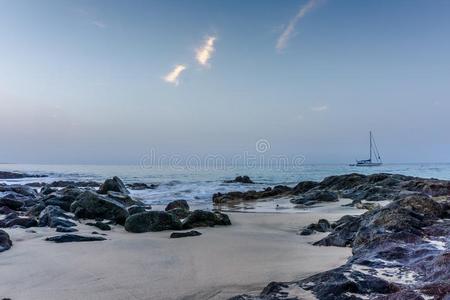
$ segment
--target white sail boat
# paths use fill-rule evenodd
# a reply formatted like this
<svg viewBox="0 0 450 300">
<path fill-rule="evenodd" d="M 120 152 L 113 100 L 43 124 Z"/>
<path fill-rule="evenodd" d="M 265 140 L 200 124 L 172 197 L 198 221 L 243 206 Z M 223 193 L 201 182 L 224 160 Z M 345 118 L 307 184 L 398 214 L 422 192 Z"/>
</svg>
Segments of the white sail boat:
<svg viewBox="0 0 450 300">
<path fill-rule="evenodd" d="M 357 160 L 355 164 L 350 165 L 352 166 L 369 167 L 377 166 L 381 166 L 382 164 L 381 156 L 380 156 L 375 140 L 374 140 L 372 132 L 370 130 L 370 138 L 369 136 L 370 142 L 369 159 L 363 160 Z"/>
</svg>

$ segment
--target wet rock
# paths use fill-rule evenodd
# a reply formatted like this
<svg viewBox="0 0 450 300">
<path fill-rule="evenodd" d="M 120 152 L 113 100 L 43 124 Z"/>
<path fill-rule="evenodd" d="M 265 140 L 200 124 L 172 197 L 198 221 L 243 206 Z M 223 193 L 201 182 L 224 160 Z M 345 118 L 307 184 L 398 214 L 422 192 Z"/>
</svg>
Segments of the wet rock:
<svg viewBox="0 0 450 300">
<path fill-rule="evenodd" d="M 49 185 L 45 185 L 41 188 L 40 193 L 40 194 L 45 195 L 46 195 L 56 192 L 57 190 L 53 188 Z"/>
<path fill-rule="evenodd" d="M 98 194 L 92 191 L 85 191 L 71 204 L 70 210 L 74 213 L 76 217 L 80 218 L 93 219 L 100 218 L 104 219 L 113 220 L 122 225 L 124 224 L 126 219 L 128 216 L 128 212 L 124 204 L 118 201 L 107 196 Z"/>
<path fill-rule="evenodd" d="M 187 237 L 200 236 L 201 234 L 200 232 L 192 230 L 193 231 L 185 232 L 175 232 L 170 235 L 170 238 L 180 238 Z"/>
<path fill-rule="evenodd" d="M 183 229 L 189 229 L 197 227 L 212 227 L 216 225 L 231 225 L 231 221 L 227 215 L 219 212 L 212 212 L 200 210 L 196 210 L 191 212 L 188 217 L 184 219 L 183 224 Z"/>
<path fill-rule="evenodd" d="M 71 227 L 66 227 L 59 225 L 56 228 L 56 232 L 67 233 L 77 232 L 78 230 L 78 229 Z"/>
<path fill-rule="evenodd" d="M 310 181 L 304 181 L 299 183 L 293 188 L 293 190 L 292 191 L 294 195 L 302 194 L 307 192 L 318 186 L 319 184 L 318 182 Z"/>
<path fill-rule="evenodd" d="M 0 252 L 2 252 L 8 250 L 12 247 L 12 242 L 9 236 L 5 231 L 1 230 L 0 231 Z"/>
<path fill-rule="evenodd" d="M 115 176 L 111 179 L 107 179 L 99 188 L 98 193 L 102 194 L 106 194 L 111 191 L 120 193 L 125 194 L 129 194 L 129 192 L 124 184 L 121 179 L 116 176 Z"/>
<path fill-rule="evenodd" d="M 49 241 L 51 241 L 57 243 L 77 242 L 83 242 L 98 241 L 102 241 L 106 240 L 105 238 L 101 237 L 83 236 L 74 234 L 65 234 L 63 235 L 56 236 L 52 237 L 49 237 L 44 240 Z"/>
<path fill-rule="evenodd" d="M 144 206 L 146 205 L 142 202 L 138 200 L 136 200 L 132 198 L 129 195 L 117 192 L 109 191 L 108 193 L 107 191 L 107 196 L 122 203 L 126 206 L 131 206 L 135 205 Z"/>
<path fill-rule="evenodd" d="M 38 177 L 47 177 L 47 175 L 43 175 L 31 174 L 15 172 L 1 171 L 0 172 L 0 179 L 14 179 L 29 178 L 33 177 L 37 178 Z"/>
<path fill-rule="evenodd" d="M 71 217 L 65 214 L 65 210 L 64 212 L 60 207 L 56 206 L 49 205 L 43 210 L 41 212 L 39 216 L 39 226 L 44 227 L 44 226 L 48 226 L 52 228 L 55 228 L 59 226 L 65 227 L 69 227 L 76 226 L 76 224 L 69 219 L 73 219 Z"/>
<path fill-rule="evenodd" d="M 125 225 L 125 230 L 131 232 L 137 233 L 157 231 L 170 230 L 181 230 L 182 226 L 181 222 L 173 215 L 166 212 L 160 211 L 149 211 L 145 212 L 139 213 L 129 216 L 126 220 Z"/>
<path fill-rule="evenodd" d="M 139 213 L 144 212 L 146 211 L 145 207 L 137 205 L 133 205 L 127 208 L 129 215 L 133 215 Z"/>
<path fill-rule="evenodd" d="M 179 208 L 174 208 L 170 210 L 166 211 L 171 214 L 172 214 L 178 218 L 179 219 L 183 219 L 187 217 L 190 213 L 188 210 L 178 207 Z"/>
<path fill-rule="evenodd" d="M 53 188 L 63 188 L 67 187 L 69 188 L 82 187 L 86 187 L 95 188 L 100 186 L 100 183 L 92 181 L 73 181 L 61 180 L 59 181 L 55 181 L 49 184 L 48 185 Z"/>
<path fill-rule="evenodd" d="M 151 184 L 149 185 L 145 183 L 131 183 L 126 185 L 129 189 L 133 190 L 137 190 L 154 189 L 158 187 L 158 185 L 156 184 Z"/>
<path fill-rule="evenodd" d="M 100 230 L 107 231 L 111 230 L 110 224 L 109 226 L 108 224 L 98 221 L 94 223 L 90 222 L 85 224 L 89 226 L 93 226 L 99 228 Z"/>
<path fill-rule="evenodd" d="M 36 198 L 37 196 L 37 191 L 32 188 L 28 186 L 24 185 L 15 184 L 11 185 L 4 185 L 0 184 L 0 192 L 7 193 L 15 193 L 23 196 L 26 197 Z"/>
<path fill-rule="evenodd" d="M 13 193 L 4 196 L 0 198 L 0 206 L 5 206 L 13 210 L 20 210 L 24 205 L 23 197 L 18 197 L 17 194 Z"/>
<path fill-rule="evenodd" d="M 11 213 L 15 213 L 15 211 L 10 208 L 6 206 L 1 206 L 0 209 L 0 214 L 5 215 L 7 215 Z"/>
<path fill-rule="evenodd" d="M 5 228 L 18 227 L 27 228 L 34 227 L 38 226 L 38 222 L 34 218 L 28 217 L 22 217 L 20 216 L 16 213 L 9 213 L 11 214 L 7 215 L 4 219 L 0 220 L 0 227 Z"/>
<path fill-rule="evenodd" d="M 299 197 L 290 200 L 291 203 L 296 204 L 312 205 L 321 202 L 336 202 L 338 201 L 338 197 L 336 193 L 335 192 L 318 190 L 314 190 L 306 193 Z"/>
<path fill-rule="evenodd" d="M 177 208 L 185 209 L 183 210 L 189 211 L 190 208 L 186 200 L 176 200 L 171 202 L 166 206 L 165 211 L 167 211 Z"/>
<path fill-rule="evenodd" d="M 254 184 L 254 182 L 249 178 L 251 177 L 244 175 L 246 176 L 238 176 L 234 178 L 236 179 L 230 180 L 226 180 L 223 182 L 228 183 L 237 183 L 250 184 Z"/>
</svg>

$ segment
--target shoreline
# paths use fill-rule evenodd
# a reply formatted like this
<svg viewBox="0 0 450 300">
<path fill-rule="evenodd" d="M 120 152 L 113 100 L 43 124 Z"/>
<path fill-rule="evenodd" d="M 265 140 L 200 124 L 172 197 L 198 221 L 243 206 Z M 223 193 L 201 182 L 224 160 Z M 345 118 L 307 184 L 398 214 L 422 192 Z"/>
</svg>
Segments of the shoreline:
<svg viewBox="0 0 450 300">
<path fill-rule="evenodd" d="M 184 299 L 227 299 L 237 294 L 260 290 L 270 281 L 300 279 L 342 265 L 351 254 L 350 248 L 313 247 L 310 243 L 319 239 L 323 234 L 307 237 L 296 235 L 298 229 L 325 216 L 317 214 L 237 213 L 228 213 L 234 226 L 209 228 L 199 228 L 203 236 L 175 240 L 169 239 L 169 231 L 137 234 L 126 233 L 121 226 L 114 226 L 113 230 L 106 232 L 108 240 L 102 242 L 57 244 L 44 241 L 44 237 L 56 235 L 51 228 L 33 228 L 37 233 L 33 234 L 20 229 L 8 229 L 14 244 L 14 248 L 1 254 L 2 266 L 0 270 L 0 277 L 7 279 L 0 282 L 0 296 L 15 299 L 81 299 Z M 93 232 L 93 227 L 78 225 L 81 234 Z M 337 219 L 342 214 L 328 214 L 329 219 Z"/>
</svg>

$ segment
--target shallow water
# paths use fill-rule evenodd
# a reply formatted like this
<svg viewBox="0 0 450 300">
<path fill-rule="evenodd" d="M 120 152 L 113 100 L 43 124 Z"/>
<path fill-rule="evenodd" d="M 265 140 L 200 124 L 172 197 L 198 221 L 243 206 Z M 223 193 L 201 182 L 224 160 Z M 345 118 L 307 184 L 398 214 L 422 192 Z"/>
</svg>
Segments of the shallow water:
<svg viewBox="0 0 450 300">
<path fill-rule="evenodd" d="M 393 173 L 429 178 L 450 179 L 450 164 L 388 164 L 378 167 L 353 167 L 346 165 L 303 165 L 299 167 L 286 167 L 282 169 L 263 167 L 224 167 L 216 169 L 171 167 L 156 167 L 133 165 L 122 166 L 102 165 L 46 165 L 14 164 L 0 164 L 0 171 L 15 171 L 36 174 L 45 174 L 50 176 L 43 178 L 32 178 L 13 180 L 4 180 L 0 182 L 10 183 L 48 182 L 59 180 L 73 180 L 77 181 L 86 180 L 102 181 L 106 178 L 117 175 L 126 182 L 139 182 L 160 184 L 157 188 L 152 190 L 132 191 L 133 195 L 142 198 L 145 202 L 155 205 L 163 205 L 175 199 L 186 199 L 194 206 L 211 206 L 211 198 L 214 193 L 241 190 L 257 189 L 280 184 L 294 186 L 298 181 L 309 180 L 319 181 L 330 175 L 340 175 L 355 172 L 366 174 L 378 173 L 382 172 Z M 234 184 L 224 184 L 224 180 L 231 179 L 238 175 L 248 175 L 257 183 L 252 185 Z"/>
</svg>

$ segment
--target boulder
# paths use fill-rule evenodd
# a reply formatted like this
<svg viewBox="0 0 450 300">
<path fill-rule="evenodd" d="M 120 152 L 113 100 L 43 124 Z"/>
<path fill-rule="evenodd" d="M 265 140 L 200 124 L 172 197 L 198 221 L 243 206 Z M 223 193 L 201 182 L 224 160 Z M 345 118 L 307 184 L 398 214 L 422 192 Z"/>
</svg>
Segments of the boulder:
<svg viewBox="0 0 450 300">
<path fill-rule="evenodd" d="M 135 205 L 144 206 L 146 205 L 142 202 L 138 200 L 135 200 L 129 196 L 129 195 L 117 192 L 110 191 L 106 193 L 109 197 L 122 203 L 126 206 L 131 206 Z"/>
<path fill-rule="evenodd" d="M 48 241 L 52 241 L 56 243 L 76 242 L 83 242 L 98 241 L 102 241 L 106 240 L 105 238 L 101 237 L 86 236 L 82 236 L 74 234 L 65 234 L 63 235 L 55 236 L 46 238 L 45 240 Z"/>
<path fill-rule="evenodd" d="M 145 207 L 137 205 L 133 205 L 127 208 L 129 215 L 133 215 L 139 213 L 144 212 L 146 211 Z"/>
<path fill-rule="evenodd" d="M 100 218 L 105 219 L 112 220 L 122 225 L 126 222 L 125 221 L 129 214 L 124 204 L 118 201 L 107 196 L 98 194 L 92 191 L 85 191 L 71 204 L 70 210 L 74 213 L 76 217 L 81 218 L 93 219 Z"/>
<path fill-rule="evenodd" d="M 158 185 L 156 184 L 151 184 L 149 185 L 145 183 L 131 183 L 126 185 L 129 189 L 133 190 L 137 190 L 154 189 L 158 187 Z"/>
<path fill-rule="evenodd" d="M 1 230 L 0 231 L 0 252 L 2 252 L 8 250 L 12 247 L 12 242 L 9 236 L 5 231 Z"/>
<path fill-rule="evenodd" d="M 304 181 L 299 183 L 293 188 L 292 193 L 295 195 L 301 194 L 305 193 L 318 186 L 319 184 L 318 182 L 310 181 Z"/>
<path fill-rule="evenodd" d="M 17 194 L 14 193 L 3 196 L 4 197 L 0 198 L 0 207 L 3 206 L 5 206 L 13 210 L 19 210 L 24 206 L 24 202 L 22 199 L 22 197 L 17 197 Z"/>
<path fill-rule="evenodd" d="M 34 227 L 38 226 L 38 222 L 34 218 L 30 217 L 22 217 L 16 214 L 16 213 L 12 213 L 8 215 L 4 218 L 5 219 L 0 220 L 0 227 L 7 228 L 17 226 L 25 228 Z"/>
<path fill-rule="evenodd" d="M 6 193 L 10 193 L 13 192 L 22 195 L 22 196 L 36 198 L 37 194 L 36 190 L 30 187 L 25 185 L 14 184 L 12 185 L 0 185 L 0 192 Z"/>
<path fill-rule="evenodd" d="M 201 234 L 200 232 L 192 230 L 193 231 L 185 232 L 175 232 L 170 235 L 170 238 L 181 238 L 185 237 L 200 236 Z"/>
<path fill-rule="evenodd" d="M 172 214 L 179 219 L 183 219 L 187 217 L 190 213 L 188 210 L 181 208 L 177 207 L 179 208 L 174 208 L 170 210 L 166 211 L 171 214 Z"/>
<path fill-rule="evenodd" d="M 0 179 L 18 179 L 32 177 L 47 177 L 47 175 L 43 175 L 31 174 L 15 172 L 4 171 L 0 171 Z"/>
<path fill-rule="evenodd" d="M 191 212 L 188 217 L 184 219 L 183 224 L 183 229 L 189 229 L 197 227 L 212 227 L 216 225 L 231 225 L 231 221 L 227 215 L 219 212 L 213 212 L 201 210 L 196 210 Z"/>
<path fill-rule="evenodd" d="M 44 226 L 48 226 L 52 228 L 55 228 L 59 226 L 64 227 L 69 227 L 76 226 L 75 222 L 70 221 L 71 217 L 65 214 L 65 210 L 64 212 L 60 207 L 56 206 L 49 205 L 43 210 L 41 212 L 39 216 L 39 226 L 44 227 Z"/>
<path fill-rule="evenodd" d="M 99 187 L 98 193 L 103 194 L 107 194 L 109 191 L 116 192 L 124 194 L 129 194 L 129 192 L 126 187 L 125 185 L 119 177 L 115 176 L 114 177 L 110 179 L 106 179 L 104 183 Z"/>
<path fill-rule="evenodd" d="M 235 177 L 235 179 L 231 180 L 227 180 L 223 182 L 227 183 L 237 183 L 250 184 L 254 184 L 254 183 L 250 178 L 249 176 L 243 175 L 245 176 L 239 176 Z"/>
<path fill-rule="evenodd" d="M 126 219 L 125 226 L 125 230 L 136 233 L 149 232 L 168 230 L 181 230 L 182 226 L 181 222 L 173 215 L 166 212 L 160 211 L 145 211 L 147 212 L 138 213 L 130 216 Z"/>
<path fill-rule="evenodd" d="M 176 200 L 171 202 L 166 206 L 165 211 L 167 211 L 177 208 L 185 209 L 183 210 L 189 211 L 190 208 L 186 200 Z"/>
</svg>

